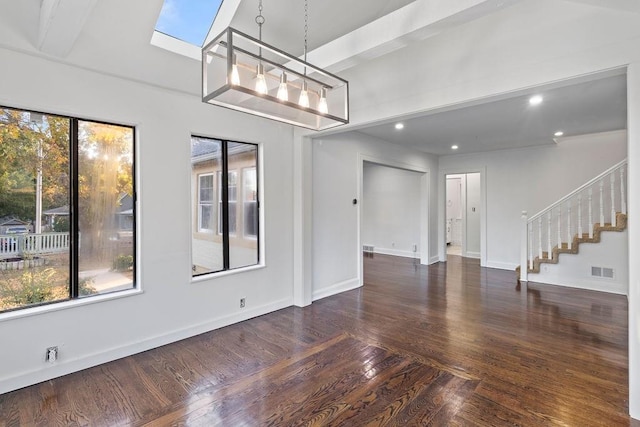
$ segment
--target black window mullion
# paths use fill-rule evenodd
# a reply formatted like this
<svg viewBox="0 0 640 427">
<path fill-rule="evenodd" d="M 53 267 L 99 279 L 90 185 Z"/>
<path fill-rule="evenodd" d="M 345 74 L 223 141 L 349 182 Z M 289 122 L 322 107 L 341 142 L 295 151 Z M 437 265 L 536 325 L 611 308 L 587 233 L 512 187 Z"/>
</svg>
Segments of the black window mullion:
<svg viewBox="0 0 640 427">
<path fill-rule="evenodd" d="M 223 269 L 228 271 L 230 267 L 229 252 L 229 216 L 228 183 L 228 141 L 222 141 L 222 171 L 221 175 L 222 183 L 221 181 L 222 193 L 222 223 L 223 255 Z"/>
<path fill-rule="evenodd" d="M 78 298 L 79 294 L 79 220 L 79 196 L 78 198 L 79 191 L 78 187 L 79 185 L 78 138 L 78 131 L 79 127 L 77 119 L 71 119 L 70 128 L 70 182 L 71 182 L 69 219 L 70 231 L 70 269 L 69 292 L 72 299 Z"/>
</svg>

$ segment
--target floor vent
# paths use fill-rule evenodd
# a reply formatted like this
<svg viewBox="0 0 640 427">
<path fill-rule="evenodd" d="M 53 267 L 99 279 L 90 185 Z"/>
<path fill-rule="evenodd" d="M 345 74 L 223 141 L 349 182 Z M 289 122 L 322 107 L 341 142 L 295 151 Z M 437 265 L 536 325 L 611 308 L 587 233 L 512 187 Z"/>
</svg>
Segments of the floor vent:
<svg viewBox="0 0 640 427">
<path fill-rule="evenodd" d="M 363 251 L 369 253 L 373 253 L 374 251 L 374 246 L 372 245 L 363 245 Z"/>
<path fill-rule="evenodd" d="M 594 277 L 599 277 L 613 279 L 614 277 L 614 271 L 612 268 L 600 267 L 592 266 L 591 269 L 591 275 Z"/>
</svg>

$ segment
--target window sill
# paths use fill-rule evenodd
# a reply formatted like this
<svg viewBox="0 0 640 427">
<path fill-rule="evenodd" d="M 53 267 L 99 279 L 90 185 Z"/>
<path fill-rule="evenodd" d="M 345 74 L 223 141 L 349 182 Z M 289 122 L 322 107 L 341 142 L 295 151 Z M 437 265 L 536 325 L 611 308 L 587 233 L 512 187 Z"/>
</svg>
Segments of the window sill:
<svg viewBox="0 0 640 427">
<path fill-rule="evenodd" d="M 263 264 L 258 264 L 250 266 L 218 272 L 208 273 L 191 278 L 191 282 L 192 284 L 204 282 L 209 280 L 241 273 L 262 269 L 267 266 Z"/>
<path fill-rule="evenodd" d="M 144 293 L 140 288 L 120 291 L 73 300 L 66 301 L 16 310 L 4 313 L 0 313 L 0 322 L 13 320 L 20 318 L 39 315 L 57 311 L 64 310 L 86 305 L 93 304 L 116 299 L 128 297 Z"/>
</svg>

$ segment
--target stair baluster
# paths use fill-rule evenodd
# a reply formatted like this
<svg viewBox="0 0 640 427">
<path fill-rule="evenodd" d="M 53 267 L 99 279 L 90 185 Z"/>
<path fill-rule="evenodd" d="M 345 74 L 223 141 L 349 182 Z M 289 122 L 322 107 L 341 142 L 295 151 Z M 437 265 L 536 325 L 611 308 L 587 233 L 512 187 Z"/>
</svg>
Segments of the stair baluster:
<svg viewBox="0 0 640 427">
<path fill-rule="evenodd" d="M 588 205 L 589 231 L 589 238 L 592 239 L 593 237 L 593 225 L 594 227 L 593 219 L 592 198 L 592 196 L 593 190 L 591 186 L 589 189 L 588 195 L 589 207 Z"/>
<path fill-rule="evenodd" d="M 624 169 L 624 165 L 620 167 L 620 183 L 621 205 L 621 213 L 626 214 L 627 212 L 626 206 L 625 191 Z"/>
<path fill-rule="evenodd" d="M 612 226 L 616 227 L 616 222 L 615 197 L 615 173 L 610 174 L 610 185 L 611 207 L 611 222 Z"/>
<path fill-rule="evenodd" d="M 551 233 L 552 215 L 552 211 L 550 210 L 548 214 L 548 218 L 547 243 L 547 258 L 551 259 L 552 255 L 552 242 Z"/>
<path fill-rule="evenodd" d="M 579 239 L 583 237 L 582 216 L 582 195 L 581 193 L 578 197 L 578 233 Z"/>
<path fill-rule="evenodd" d="M 603 227 L 605 223 L 604 216 L 604 201 L 603 197 L 604 185 L 604 179 L 600 179 L 599 184 L 599 204 L 600 210 L 600 226 Z"/>
<path fill-rule="evenodd" d="M 533 224 L 532 222 L 531 227 L 528 228 L 529 236 L 529 269 L 533 269 L 534 256 L 533 255 Z M 540 255 L 542 252 L 541 240 L 539 237 Z M 540 221 L 539 223 L 539 232 L 541 228 L 540 225 Z"/>
<path fill-rule="evenodd" d="M 562 221 L 562 207 L 560 206 L 558 207 L 557 224 L 557 245 L 558 249 L 561 249 L 562 247 L 561 227 Z"/>
<path fill-rule="evenodd" d="M 572 240 L 571 219 L 571 215 L 572 209 L 571 204 L 571 200 L 568 201 L 567 214 L 567 233 L 568 249 L 572 249 Z"/>
<path fill-rule="evenodd" d="M 542 238 L 542 217 L 541 217 L 539 218 L 538 219 L 538 231 L 539 251 L 539 258 L 541 258 L 543 257 Z"/>
</svg>

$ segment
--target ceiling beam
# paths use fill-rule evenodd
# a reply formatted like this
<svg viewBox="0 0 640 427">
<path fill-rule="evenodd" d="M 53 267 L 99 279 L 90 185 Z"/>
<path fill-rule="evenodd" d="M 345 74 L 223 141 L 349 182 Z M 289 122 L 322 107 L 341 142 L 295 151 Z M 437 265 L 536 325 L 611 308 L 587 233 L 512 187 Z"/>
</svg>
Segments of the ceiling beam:
<svg viewBox="0 0 640 427">
<path fill-rule="evenodd" d="M 580 3 L 588 5 L 593 6 L 618 10 L 628 12 L 640 13 L 640 1 L 636 0 L 565 0 L 575 3 Z"/>
<path fill-rule="evenodd" d="M 211 27 L 205 39 L 204 46 L 211 41 L 231 25 L 231 23 L 239 7 L 241 0 L 224 0 L 221 5 L 215 17 Z"/>
<path fill-rule="evenodd" d="M 67 56 L 73 47 L 97 1 L 98 0 L 43 0 L 40 9 L 39 29 L 38 34 L 37 47 L 41 52 L 63 58 Z"/>
<path fill-rule="evenodd" d="M 417 0 L 401 8 L 318 48 L 308 54 L 309 62 L 333 72 L 338 72 L 356 65 L 404 47 L 413 41 L 423 40 L 449 29 L 488 15 L 512 5 L 522 0 L 451 0 L 447 1 L 429 0 Z"/>
</svg>

